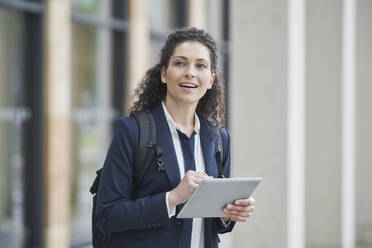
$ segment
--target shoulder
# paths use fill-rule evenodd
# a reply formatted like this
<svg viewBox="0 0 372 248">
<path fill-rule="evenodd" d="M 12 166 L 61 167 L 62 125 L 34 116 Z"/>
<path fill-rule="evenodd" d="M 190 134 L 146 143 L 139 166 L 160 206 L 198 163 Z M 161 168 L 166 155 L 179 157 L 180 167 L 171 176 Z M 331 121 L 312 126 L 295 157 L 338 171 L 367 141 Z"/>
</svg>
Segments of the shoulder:
<svg viewBox="0 0 372 248">
<path fill-rule="evenodd" d="M 136 146 L 138 141 L 138 135 L 139 129 L 138 124 L 136 120 L 133 116 L 128 116 L 126 117 L 120 117 L 115 120 L 114 129 L 114 138 L 115 136 L 118 138 L 125 139 L 130 142 L 133 146 Z"/>
<path fill-rule="evenodd" d="M 138 130 L 138 126 L 137 122 L 133 116 L 129 116 L 125 117 L 120 117 L 115 120 L 115 131 L 116 129 L 123 130 L 121 129 L 128 130 L 134 130 L 132 131 Z"/>
<path fill-rule="evenodd" d="M 218 127 L 218 130 L 220 134 L 222 141 L 223 146 L 225 151 L 229 151 L 230 149 L 230 135 L 227 129 L 226 128 Z"/>
<path fill-rule="evenodd" d="M 226 128 L 218 127 L 219 132 L 224 143 L 229 142 L 230 140 L 230 134 L 229 132 Z"/>
<path fill-rule="evenodd" d="M 223 145 L 227 145 L 230 141 L 230 136 L 229 131 L 225 128 L 219 126 L 217 127 L 211 125 L 207 118 L 200 114 L 198 114 L 198 117 L 200 121 L 201 125 L 206 127 L 210 130 L 213 135 L 217 135 L 216 132 L 217 130 L 220 134 L 222 139 Z"/>
</svg>

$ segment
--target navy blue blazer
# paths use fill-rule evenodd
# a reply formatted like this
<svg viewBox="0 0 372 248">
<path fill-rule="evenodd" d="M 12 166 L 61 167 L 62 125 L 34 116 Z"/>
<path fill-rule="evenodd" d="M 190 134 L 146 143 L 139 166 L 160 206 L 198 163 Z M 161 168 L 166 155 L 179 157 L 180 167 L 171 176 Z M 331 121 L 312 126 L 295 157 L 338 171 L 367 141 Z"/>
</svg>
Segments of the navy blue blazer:
<svg viewBox="0 0 372 248">
<path fill-rule="evenodd" d="M 97 199 L 96 219 L 99 227 L 104 233 L 112 233 L 112 238 L 109 247 L 167 247 L 171 248 L 180 247 L 180 241 L 183 225 L 182 220 L 175 217 L 169 218 L 164 194 L 177 186 L 180 181 L 180 173 L 171 135 L 161 104 L 157 104 L 152 110 L 157 129 L 158 143 L 164 152 L 163 157 L 165 171 L 159 173 L 155 160 L 147 171 L 140 186 L 134 190 L 133 185 L 133 163 L 138 143 L 139 129 L 136 120 L 132 117 L 123 117 L 116 121 L 113 139 L 108 151 L 101 178 Z M 207 175 L 218 177 L 217 166 L 215 156 L 215 145 L 217 140 L 206 119 L 199 115 L 200 123 L 200 136 Z M 226 228 L 220 218 L 205 218 L 205 248 L 218 247 L 218 233 L 223 233 L 231 231 L 235 223 L 231 222 Z M 230 137 L 226 129 L 221 129 L 221 133 L 224 150 L 223 160 L 225 177 L 230 177 Z"/>
</svg>

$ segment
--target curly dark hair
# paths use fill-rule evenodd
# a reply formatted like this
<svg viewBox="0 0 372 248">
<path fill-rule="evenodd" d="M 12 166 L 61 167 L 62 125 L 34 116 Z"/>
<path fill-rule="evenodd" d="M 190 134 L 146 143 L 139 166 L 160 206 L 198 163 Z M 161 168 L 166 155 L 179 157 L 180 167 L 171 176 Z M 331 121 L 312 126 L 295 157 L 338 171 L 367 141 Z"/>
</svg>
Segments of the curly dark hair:
<svg viewBox="0 0 372 248">
<path fill-rule="evenodd" d="M 169 64 L 169 61 L 174 52 L 175 48 L 180 44 L 187 41 L 195 41 L 200 43 L 209 48 L 211 64 L 211 72 L 216 74 L 215 79 L 211 89 L 207 90 L 204 96 L 199 100 L 196 111 L 208 120 L 209 123 L 214 126 L 224 126 L 225 122 L 224 115 L 224 102 L 223 87 L 220 81 L 220 74 L 217 67 L 217 46 L 215 41 L 210 34 L 201 29 L 193 28 L 182 28 L 176 30 L 169 34 L 164 46 L 161 51 L 160 58 L 160 63 L 149 69 L 135 91 L 135 96 L 137 99 L 134 103 L 133 107 L 129 110 L 130 113 L 150 109 L 160 102 L 165 100 L 167 90 L 167 86 L 161 80 L 161 68 L 163 67 L 167 68 Z"/>
</svg>

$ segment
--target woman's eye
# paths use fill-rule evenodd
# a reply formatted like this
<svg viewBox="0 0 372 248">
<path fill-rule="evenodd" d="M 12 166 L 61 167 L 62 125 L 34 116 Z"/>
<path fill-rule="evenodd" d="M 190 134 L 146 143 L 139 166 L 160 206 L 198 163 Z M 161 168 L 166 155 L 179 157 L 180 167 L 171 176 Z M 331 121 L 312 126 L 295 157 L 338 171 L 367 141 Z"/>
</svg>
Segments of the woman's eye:
<svg viewBox="0 0 372 248">
<path fill-rule="evenodd" d="M 184 64 L 184 62 L 180 61 L 175 62 L 175 65 L 178 66 L 183 66 Z"/>
<path fill-rule="evenodd" d="M 204 64 L 198 64 L 200 65 L 196 65 L 200 68 L 206 69 L 208 67 Z"/>
</svg>

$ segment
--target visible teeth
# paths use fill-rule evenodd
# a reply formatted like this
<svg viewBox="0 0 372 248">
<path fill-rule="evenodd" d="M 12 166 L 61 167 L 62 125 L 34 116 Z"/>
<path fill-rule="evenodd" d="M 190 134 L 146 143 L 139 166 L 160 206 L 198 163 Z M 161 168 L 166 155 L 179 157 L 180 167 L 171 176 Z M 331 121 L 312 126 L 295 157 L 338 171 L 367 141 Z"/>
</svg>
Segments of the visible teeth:
<svg viewBox="0 0 372 248">
<path fill-rule="evenodd" d="M 179 84 L 183 87 L 192 88 L 196 88 L 196 86 L 192 84 Z"/>
</svg>

